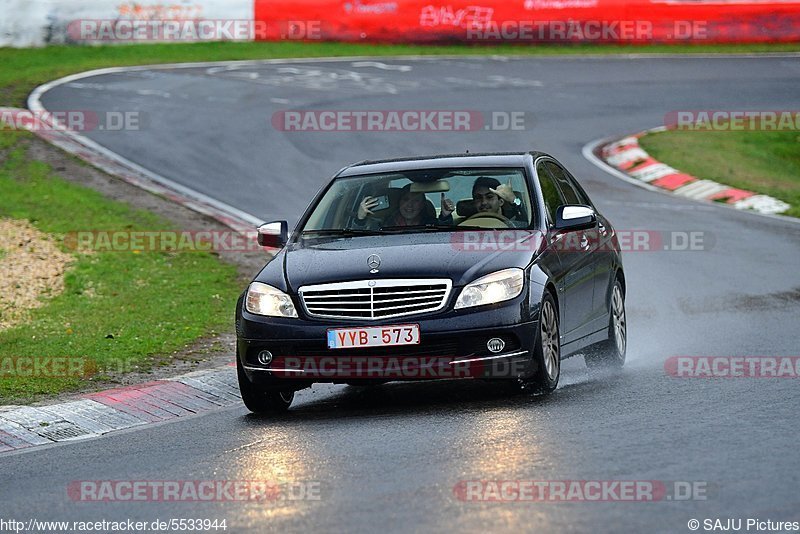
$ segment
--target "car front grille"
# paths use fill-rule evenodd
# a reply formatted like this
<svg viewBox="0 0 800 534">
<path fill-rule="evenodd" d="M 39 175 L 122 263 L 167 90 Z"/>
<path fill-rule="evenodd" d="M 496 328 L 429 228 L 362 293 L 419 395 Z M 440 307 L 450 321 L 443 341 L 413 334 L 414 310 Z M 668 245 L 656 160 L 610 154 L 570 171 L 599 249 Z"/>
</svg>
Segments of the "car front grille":
<svg viewBox="0 0 800 534">
<path fill-rule="evenodd" d="M 430 279 L 418 280 L 409 280 L 368 280 L 317 285 L 300 287 L 299 293 L 303 304 L 308 314 L 313 317 L 373 320 L 399 317 L 440 310 L 445 306 L 452 286 L 451 279 Z"/>
</svg>

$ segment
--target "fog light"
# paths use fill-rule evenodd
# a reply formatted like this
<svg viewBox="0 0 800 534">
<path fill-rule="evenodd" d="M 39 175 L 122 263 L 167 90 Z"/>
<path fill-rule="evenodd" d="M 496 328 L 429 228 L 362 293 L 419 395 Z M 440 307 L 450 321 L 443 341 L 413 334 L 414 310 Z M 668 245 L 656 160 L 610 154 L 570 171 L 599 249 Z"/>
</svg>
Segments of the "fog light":
<svg viewBox="0 0 800 534">
<path fill-rule="evenodd" d="M 502 351 L 505 347 L 505 343 L 502 339 L 498 338 L 491 338 L 487 343 L 487 347 L 490 352 L 494 353 L 498 353 Z"/>
<path fill-rule="evenodd" d="M 265 366 L 270 365 L 273 359 L 273 356 L 271 352 L 266 350 L 261 350 L 258 354 L 257 358 L 260 363 Z"/>
</svg>

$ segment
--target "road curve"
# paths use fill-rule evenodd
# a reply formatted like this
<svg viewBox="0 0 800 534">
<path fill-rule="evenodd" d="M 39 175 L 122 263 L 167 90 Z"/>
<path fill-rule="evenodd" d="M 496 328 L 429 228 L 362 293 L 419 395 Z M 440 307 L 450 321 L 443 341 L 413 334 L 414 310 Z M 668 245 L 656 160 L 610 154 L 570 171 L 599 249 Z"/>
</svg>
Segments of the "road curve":
<svg viewBox="0 0 800 534">
<path fill-rule="evenodd" d="M 708 250 L 629 252 L 624 257 L 628 280 L 629 363 L 619 376 L 589 376 L 580 357 L 564 363 L 561 387 L 550 398 L 507 397 L 489 384 L 392 384 L 373 390 L 324 385 L 299 393 L 289 414 L 276 420 L 260 419 L 237 407 L 178 422 L 37 451 L 0 456 L 0 498 L 5 516 L 68 520 L 191 517 L 226 518 L 234 532 L 293 529 L 432 531 L 466 530 L 629 531 L 686 532 L 689 519 L 745 518 L 798 521 L 798 466 L 796 412 L 800 395 L 798 379 L 680 379 L 666 375 L 663 364 L 670 356 L 798 356 L 800 303 L 800 225 L 658 194 L 635 187 L 600 171 L 581 156 L 581 148 L 593 139 L 661 125 L 667 112 L 685 109 L 796 109 L 800 67 L 798 57 L 496 58 L 346 60 L 161 69 L 107 74 L 59 85 L 41 97 L 47 110 L 140 111 L 145 119 L 140 131 L 89 131 L 89 138 L 156 173 L 264 219 L 296 219 L 314 192 L 341 166 L 361 159 L 447 152 L 540 149 L 554 154 L 581 180 L 601 210 L 622 230 L 704 231 L 713 245 Z M 66 491 L 70 481 L 105 480 L 281 480 L 319 483 L 320 499 L 276 503 L 74 502 Z M 693 481 L 707 485 L 707 499 L 690 501 L 530 503 L 463 502 L 454 491 L 460 480 L 632 480 Z M 454 132 L 285 132 L 272 127 L 273 114 L 286 109 L 377 110 L 470 110 L 482 112 L 525 112 L 525 130 Z"/>
</svg>

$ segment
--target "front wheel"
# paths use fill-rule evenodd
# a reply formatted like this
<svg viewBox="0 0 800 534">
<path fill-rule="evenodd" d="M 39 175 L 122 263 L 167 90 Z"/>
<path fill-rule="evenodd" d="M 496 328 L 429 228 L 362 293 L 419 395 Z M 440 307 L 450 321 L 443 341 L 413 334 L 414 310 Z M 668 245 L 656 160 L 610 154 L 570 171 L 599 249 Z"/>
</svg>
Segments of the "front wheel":
<svg viewBox="0 0 800 534">
<path fill-rule="evenodd" d="M 252 383 L 247 377 L 237 355 L 237 375 L 239 387 L 242 399 L 245 405 L 251 412 L 259 414 L 273 414 L 282 413 L 286 411 L 292 403 L 294 396 L 294 391 L 280 391 L 266 390 Z"/>
<path fill-rule="evenodd" d="M 535 338 L 533 352 L 533 359 L 536 366 L 536 373 L 530 382 L 532 392 L 539 394 L 548 394 L 556 389 L 560 376 L 560 365 L 561 361 L 560 352 L 559 322 L 557 309 L 554 301 L 550 293 L 545 293 L 541 306 L 540 318 Z"/>
<path fill-rule="evenodd" d="M 624 293 L 620 281 L 616 279 L 610 297 L 609 307 L 610 313 L 608 339 L 593 346 L 586 352 L 585 357 L 587 365 L 590 369 L 619 369 L 624 365 L 626 358 L 627 337 Z"/>
</svg>

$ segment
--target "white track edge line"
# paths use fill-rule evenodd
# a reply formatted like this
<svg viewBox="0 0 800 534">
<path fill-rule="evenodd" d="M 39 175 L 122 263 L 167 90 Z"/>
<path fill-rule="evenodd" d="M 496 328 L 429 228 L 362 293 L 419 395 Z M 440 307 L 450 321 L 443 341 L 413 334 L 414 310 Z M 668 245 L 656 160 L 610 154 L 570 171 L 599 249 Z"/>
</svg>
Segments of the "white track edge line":
<svg viewBox="0 0 800 534">
<path fill-rule="evenodd" d="M 27 100 L 28 108 L 34 112 L 46 112 L 41 100 L 42 95 L 58 86 L 79 80 L 101 75 L 148 70 L 160 70 L 270 64 L 356 61 L 383 59 L 396 60 L 481 59 L 493 59 L 499 55 L 399 55 L 397 56 L 354 56 L 307 58 L 281 58 L 257 60 L 239 60 L 192 63 L 179 63 L 105 68 L 92 70 L 63 77 L 41 85 L 32 91 Z M 135 163 L 86 137 L 71 131 L 64 132 L 76 141 L 97 152 L 144 175 L 154 181 L 186 196 L 234 216 L 245 224 L 258 225 L 264 221 L 259 217 L 176 182 Z M 549 56 L 503 55 L 504 58 L 521 59 L 641 59 L 662 58 L 666 59 L 685 58 L 705 59 L 712 58 L 735 59 L 764 58 L 793 58 L 800 57 L 800 52 L 774 53 L 710 54 L 642 54 Z M 664 192 L 620 173 L 603 162 L 596 161 L 593 152 L 587 157 L 586 148 L 591 145 L 593 150 L 603 139 L 584 145 L 582 152 L 585 158 L 605 171 L 634 184 L 653 190 Z M 772 218 L 797 222 L 796 219 L 774 215 L 758 214 Z"/>
</svg>

